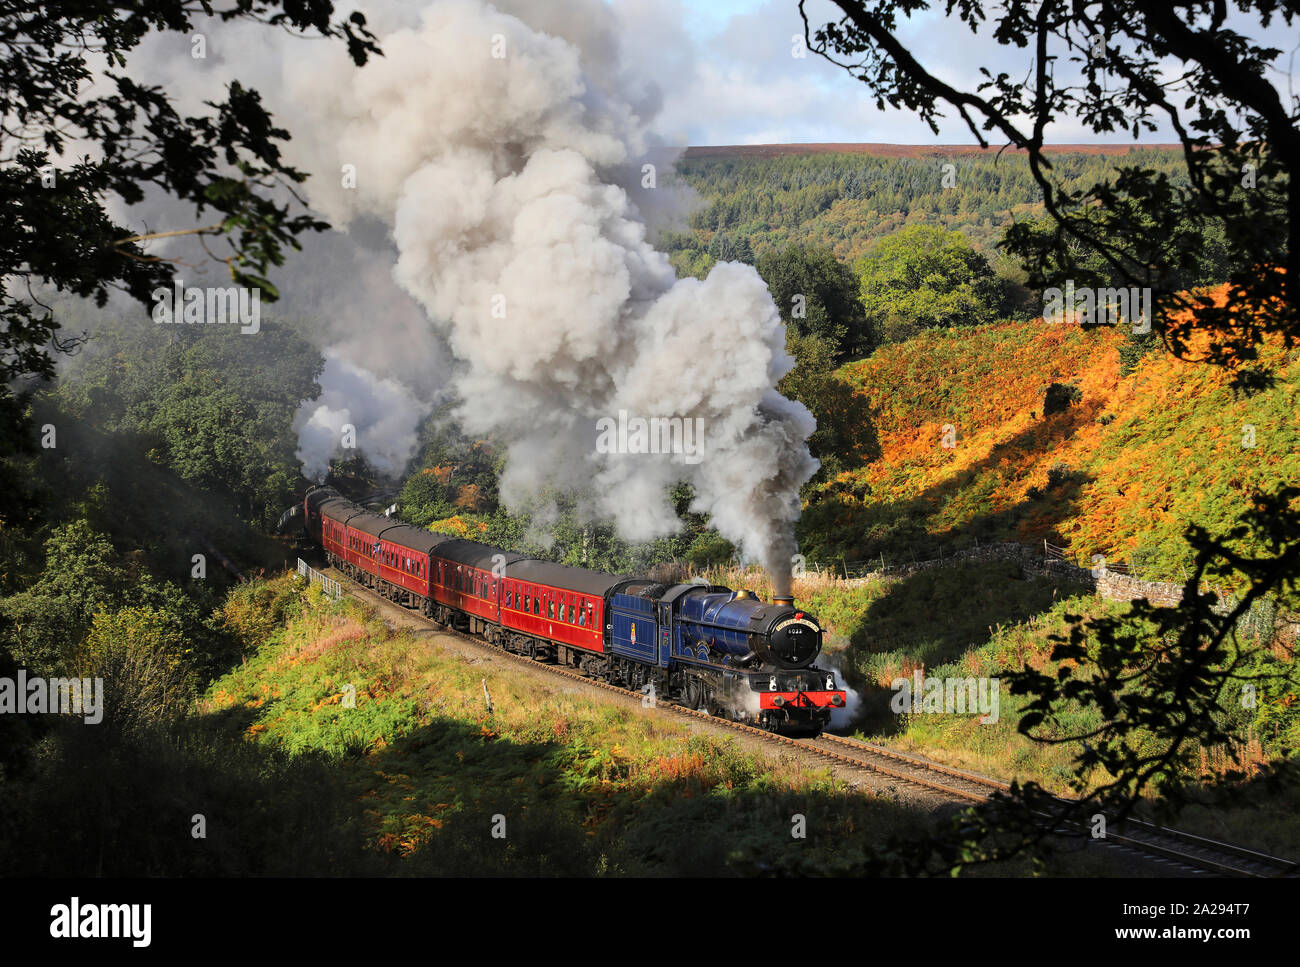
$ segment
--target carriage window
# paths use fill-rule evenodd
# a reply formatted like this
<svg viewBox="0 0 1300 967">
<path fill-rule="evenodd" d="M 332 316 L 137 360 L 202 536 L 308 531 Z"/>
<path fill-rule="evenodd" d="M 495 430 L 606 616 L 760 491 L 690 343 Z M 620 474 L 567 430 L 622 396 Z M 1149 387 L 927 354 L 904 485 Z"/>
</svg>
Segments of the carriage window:
<svg viewBox="0 0 1300 967">
<path fill-rule="evenodd" d="M 571 624 L 575 621 L 575 609 L 573 605 L 569 605 L 568 610 L 568 620 Z"/>
<path fill-rule="evenodd" d="M 578 618 L 577 622 L 579 626 L 585 626 L 586 622 L 586 611 L 580 608 L 578 612 Z"/>
<path fill-rule="evenodd" d="M 548 600 L 547 604 L 547 608 L 548 618 L 554 619 L 555 615 L 554 605 L 553 601 Z"/>
<path fill-rule="evenodd" d="M 541 610 L 541 599 L 539 596 L 535 596 L 533 600 L 533 610 L 534 614 L 540 614 Z"/>
</svg>

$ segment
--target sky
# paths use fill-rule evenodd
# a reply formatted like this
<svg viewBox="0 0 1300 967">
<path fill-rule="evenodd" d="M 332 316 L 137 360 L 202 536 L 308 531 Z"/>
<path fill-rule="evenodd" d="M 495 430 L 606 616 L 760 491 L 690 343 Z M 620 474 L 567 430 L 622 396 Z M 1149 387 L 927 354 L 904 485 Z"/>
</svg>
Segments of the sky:
<svg viewBox="0 0 1300 967">
<path fill-rule="evenodd" d="M 974 143 L 963 122 L 947 119 L 938 138 L 909 112 L 876 110 L 865 85 L 815 54 L 793 57 L 794 36 L 804 33 L 796 0 L 606 0 L 625 25 L 623 58 L 662 87 L 665 103 L 655 127 L 668 143 L 699 145 L 816 142 Z M 958 21 L 944 18 L 941 9 L 914 17 L 901 32 L 910 49 L 941 78 L 974 89 L 979 65 L 1029 69 L 1029 57 L 1015 61 L 1015 52 L 975 37 Z M 1057 143 L 1132 142 L 1131 134 L 1098 135 L 1070 123 L 1053 127 L 1049 140 Z M 1255 38 L 1288 52 L 1300 45 L 1300 28 L 1276 23 Z M 812 0 L 807 7 L 814 25 L 837 18 L 838 10 L 826 0 Z M 1146 143 L 1177 140 L 1167 128 L 1141 138 Z M 1286 95 L 1289 79 L 1279 74 L 1272 79 Z"/>
</svg>

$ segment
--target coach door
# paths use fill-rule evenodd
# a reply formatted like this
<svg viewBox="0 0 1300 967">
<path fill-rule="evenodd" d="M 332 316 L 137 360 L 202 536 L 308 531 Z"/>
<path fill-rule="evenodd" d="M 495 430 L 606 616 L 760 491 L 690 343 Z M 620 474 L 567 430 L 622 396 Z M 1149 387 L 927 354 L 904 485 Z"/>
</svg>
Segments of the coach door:
<svg viewBox="0 0 1300 967">
<path fill-rule="evenodd" d="M 672 627 L 670 603 L 659 603 L 659 656 L 658 660 L 661 667 L 666 667 L 670 664 L 671 652 L 671 639 Z"/>
</svg>

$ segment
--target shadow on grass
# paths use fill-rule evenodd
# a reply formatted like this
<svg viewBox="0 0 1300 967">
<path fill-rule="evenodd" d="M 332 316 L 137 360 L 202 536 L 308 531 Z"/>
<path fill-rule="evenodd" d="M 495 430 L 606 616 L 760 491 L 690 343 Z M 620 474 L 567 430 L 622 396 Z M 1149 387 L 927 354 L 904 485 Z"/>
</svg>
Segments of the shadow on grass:
<svg viewBox="0 0 1300 967">
<path fill-rule="evenodd" d="M 53 728 L 23 773 L 3 781 L 6 807 L 0 821 L 0 875 L 88 877 L 458 875 L 464 876 L 701 875 L 845 872 L 868 862 L 874 837 L 928 828 L 929 815 L 820 784 L 807 791 L 791 791 L 729 745 L 694 738 L 633 776 L 628 760 L 606 749 L 553 740 L 515 741 L 497 736 L 490 725 L 440 717 L 378 751 L 340 756 L 311 751 L 289 754 L 244 737 L 253 711 L 239 708 L 187 721 L 171 731 L 129 735 L 64 721 Z"/>
<path fill-rule="evenodd" d="M 1027 573 L 1018 561 L 966 562 L 917 572 L 887 585 L 884 593 L 872 601 L 839 658 L 847 680 L 859 693 L 862 705 L 854 726 L 878 734 L 896 734 L 900 721 L 889 706 L 895 693 L 887 684 L 897 678 L 910 678 L 915 670 L 931 670 L 955 661 L 990 641 L 1002 627 L 1024 622 L 1050 609 L 1060 597 L 1074 592 L 1056 580 Z"/>
</svg>

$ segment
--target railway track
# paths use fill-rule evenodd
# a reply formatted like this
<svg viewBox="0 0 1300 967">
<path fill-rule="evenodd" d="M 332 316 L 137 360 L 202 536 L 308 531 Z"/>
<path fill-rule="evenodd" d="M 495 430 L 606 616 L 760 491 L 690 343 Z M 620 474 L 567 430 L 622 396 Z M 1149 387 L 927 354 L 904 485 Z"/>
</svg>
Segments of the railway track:
<svg viewBox="0 0 1300 967">
<path fill-rule="evenodd" d="M 750 725 L 730 720 L 664 700 L 654 700 L 655 707 L 709 722 L 713 726 L 807 752 L 832 762 L 913 785 L 964 804 L 985 802 L 996 794 L 1010 791 L 1009 783 L 958 769 L 872 743 L 826 734 L 810 739 L 784 736 Z M 1287 859 L 1131 818 L 1116 831 L 1093 843 L 1132 851 L 1148 858 L 1154 858 L 1186 874 L 1246 877 L 1300 877 L 1300 865 Z M 330 569 L 348 591 L 356 596 L 398 608 L 420 622 L 497 656 L 502 656 L 520 664 L 639 701 L 646 699 L 645 694 L 587 676 L 573 669 L 534 660 L 490 644 L 473 635 L 442 625 L 361 585 L 335 569 Z M 1057 830 L 1064 835 L 1079 836 L 1079 828 Z"/>
<path fill-rule="evenodd" d="M 1224 876 L 1257 878 L 1300 877 L 1300 864 L 1287 859 L 1259 852 L 1248 848 L 1137 820 L 1129 820 L 1120 826 L 1120 832 L 1108 832 L 1107 839 L 1117 845 L 1136 849 L 1148 855 L 1162 857 L 1173 863 L 1201 872 Z"/>
<path fill-rule="evenodd" d="M 1300 876 L 1300 865 L 1290 860 L 1232 844 L 1136 819 L 1129 819 L 1121 824 L 1118 831 L 1109 831 L 1103 845 L 1118 846 L 1164 860 L 1189 872 L 1244 877 L 1271 877 Z M 902 764 L 902 768 L 922 770 L 944 777 L 942 783 L 927 782 L 923 779 L 914 779 L 932 787 L 944 785 L 951 794 L 973 801 L 987 800 L 993 793 L 1010 791 L 1010 785 L 997 780 L 956 769 L 873 744 L 831 735 L 823 735 L 816 741 L 846 746 L 855 752 Z"/>
</svg>

